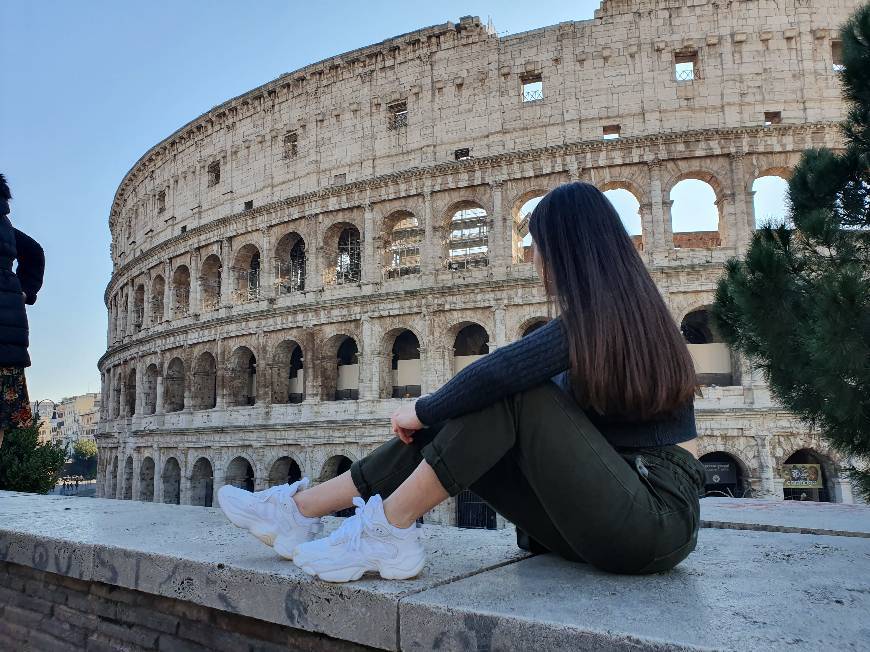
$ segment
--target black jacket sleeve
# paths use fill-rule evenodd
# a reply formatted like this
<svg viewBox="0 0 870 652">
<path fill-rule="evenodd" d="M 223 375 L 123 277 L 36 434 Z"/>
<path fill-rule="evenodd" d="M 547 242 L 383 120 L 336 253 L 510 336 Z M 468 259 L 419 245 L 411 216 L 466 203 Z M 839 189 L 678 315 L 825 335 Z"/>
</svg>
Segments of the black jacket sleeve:
<svg viewBox="0 0 870 652">
<path fill-rule="evenodd" d="M 415 411 L 419 420 L 426 426 L 485 407 L 507 396 L 530 388 L 546 381 L 570 366 L 569 350 L 566 333 L 559 316 L 532 333 L 516 341 L 501 347 L 470 364 L 434 393 L 422 397 L 415 402 Z"/>
<path fill-rule="evenodd" d="M 19 281 L 26 296 L 25 303 L 32 306 L 36 301 L 37 294 L 42 286 L 45 262 L 43 249 L 34 239 L 17 229 L 14 229 L 16 243 L 18 264 L 16 271 Z"/>
</svg>

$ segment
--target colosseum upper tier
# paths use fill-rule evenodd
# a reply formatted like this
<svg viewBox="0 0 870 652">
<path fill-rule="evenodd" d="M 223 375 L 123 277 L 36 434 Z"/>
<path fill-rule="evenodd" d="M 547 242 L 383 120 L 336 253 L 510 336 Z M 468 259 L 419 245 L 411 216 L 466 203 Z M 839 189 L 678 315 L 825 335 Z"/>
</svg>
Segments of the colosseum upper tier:
<svg viewBox="0 0 870 652">
<path fill-rule="evenodd" d="M 103 396 L 99 446 L 99 494 L 120 498 L 209 505 L 225 481 L 257 489 L 305 475 L 319 481 L 334 476 L 390 436 L 389 415 L 403 400 L 433 391 L 472 360 L 520 337 L 553 316 L 528 256 L 527 215 L 534 200 L 561 183 L 580 180 L 634 195 L 640 220 L 633 239 L 689 343 L 704 390 L 697 404 L 700 453 L 720 468 L 711 488 L 783 498 L 782 464 L 818 463 L 823 486 L 806 490 L 818 500 L 852 501 L 851 490 L 839 472 L 843 460 L 810 430 L 772 401 L 762 376 L 720 341 L 706 319 L 725 260 L 744 251 L 755 227 L 753 185 L 759 177 L 787 177 L 805 148 L 842 148 L 838 29 L 860 3 L 856 0 L 605 0 L 592 18 L 501 37 L 474 16 L 425 28 L 307 66 L 221 104 L 182 127 L 146 152 L 121 181 L 111 211 L 113 275 L 104 294 L 109 316 L 107 351 L 99 361 Z M 673 189 L 686 179 L 708 183 L 718 222 L 704 231 L 672 224 Z M 448 524 L 463 520 L 452 504 L 432 517 Z"/>
</svg>

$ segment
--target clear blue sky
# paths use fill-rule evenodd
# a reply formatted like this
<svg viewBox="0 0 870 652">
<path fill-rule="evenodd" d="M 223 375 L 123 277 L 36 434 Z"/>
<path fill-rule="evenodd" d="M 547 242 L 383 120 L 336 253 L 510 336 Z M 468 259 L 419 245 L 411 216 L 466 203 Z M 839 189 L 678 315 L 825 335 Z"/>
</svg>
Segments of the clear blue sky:
<svg viewBox="0 0 870 652">
<path fill-rule="evenodd" d="M 36 306 L 30 308 L 32 368 L 28 371 L 31 399 L 60 397 L 100 389 L 96 361 L 105 350 L 107 317 L 102 295 L 110 276 L 108 214 L 113 195 L 124 174 L 147 149 L 190 120 L 227 99 L 312 62 L 429 25 L 458 20 L 463 15 L 491 16 L 497 32 L 515 33 L 563 21 L 591 18 L 599 0 L 540 0 L 536 2 L 442 1 L 435 3 L 357 2 L 305 3 L 271 0 L 241 3 L 224 0 L 151 0 L 146 2 L 95 0 L 3 0 L 0 4 L 0 55 L 3 89 L 0 104 L 0 170 L 7 176 L 13 193 L 11 220 L 42 243 L 48 257 L 45 284 Z"/>
</svg>

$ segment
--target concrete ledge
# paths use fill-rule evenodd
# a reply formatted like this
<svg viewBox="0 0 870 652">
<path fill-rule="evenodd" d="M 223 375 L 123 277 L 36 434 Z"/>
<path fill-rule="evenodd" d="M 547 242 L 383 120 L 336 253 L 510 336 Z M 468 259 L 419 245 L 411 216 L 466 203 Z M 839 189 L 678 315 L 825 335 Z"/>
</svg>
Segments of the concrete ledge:
<svg viewBox="0 0 870 652">
<path fill-rule="evenodd" d="M 548 555 L 531 558 L 515 547 L 513 530 L 477 531 L 424 525 L 423 533 L 430 558 L 420 577 L 399 583 L 370 578 L 340 586 L 314 581 L 241 530 L 228 523 L 217 509 L 109 500 L 0 492 L 0 561 L 68 577 L 130 589 L 381 649 L 509 650 L 745 648 L 815 650 L 822 646 L 843 649 L 870 648 L 870 540 L 864 538 L 703 529 L 698 550 L 672 572 L 646 577 L 613 576 Z M 745 500 L 737 507 L 703 501 L 705 519 L 758 527 L 810 527 L 810 511 L 793 512 L 795 505 L 758 501 L 755 509 L 769 518 L 755 520 Z M 852 507 L 850 531 L 862 532 L 870 519 L 870 508 Z M 746 515 L 719 521 L 721 511 Z M 839 530 L 834 520 L 821 520 L 822 524 Z M 329 519 L 328 532 L 339 520 Z"/>
</svg>

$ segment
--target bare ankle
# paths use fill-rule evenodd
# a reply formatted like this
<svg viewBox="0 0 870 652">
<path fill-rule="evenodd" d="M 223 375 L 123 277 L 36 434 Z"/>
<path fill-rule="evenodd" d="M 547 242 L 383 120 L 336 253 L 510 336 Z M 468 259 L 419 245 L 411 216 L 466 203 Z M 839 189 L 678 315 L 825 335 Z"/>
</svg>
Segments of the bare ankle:
<svg viewBox="0 0 870 652">
<path fill-rule="evenodd" d="M 412 515 L 404 514 L 398 514 L 394 513 L 394 510 L 389 509 L 389 506 L 385 502 L 384 509 L 384 513 L 388 523 L 399 529 L 405 529 L 412 526 L 415 522 L 417 518 Z"/>
<path fill-rule="evenodd" d="M 292 497 L 300 513 L 304 516 L 310 518 L 316 516 L 304 495 L 305 491 L 299 491 Z"/>
</svg>

